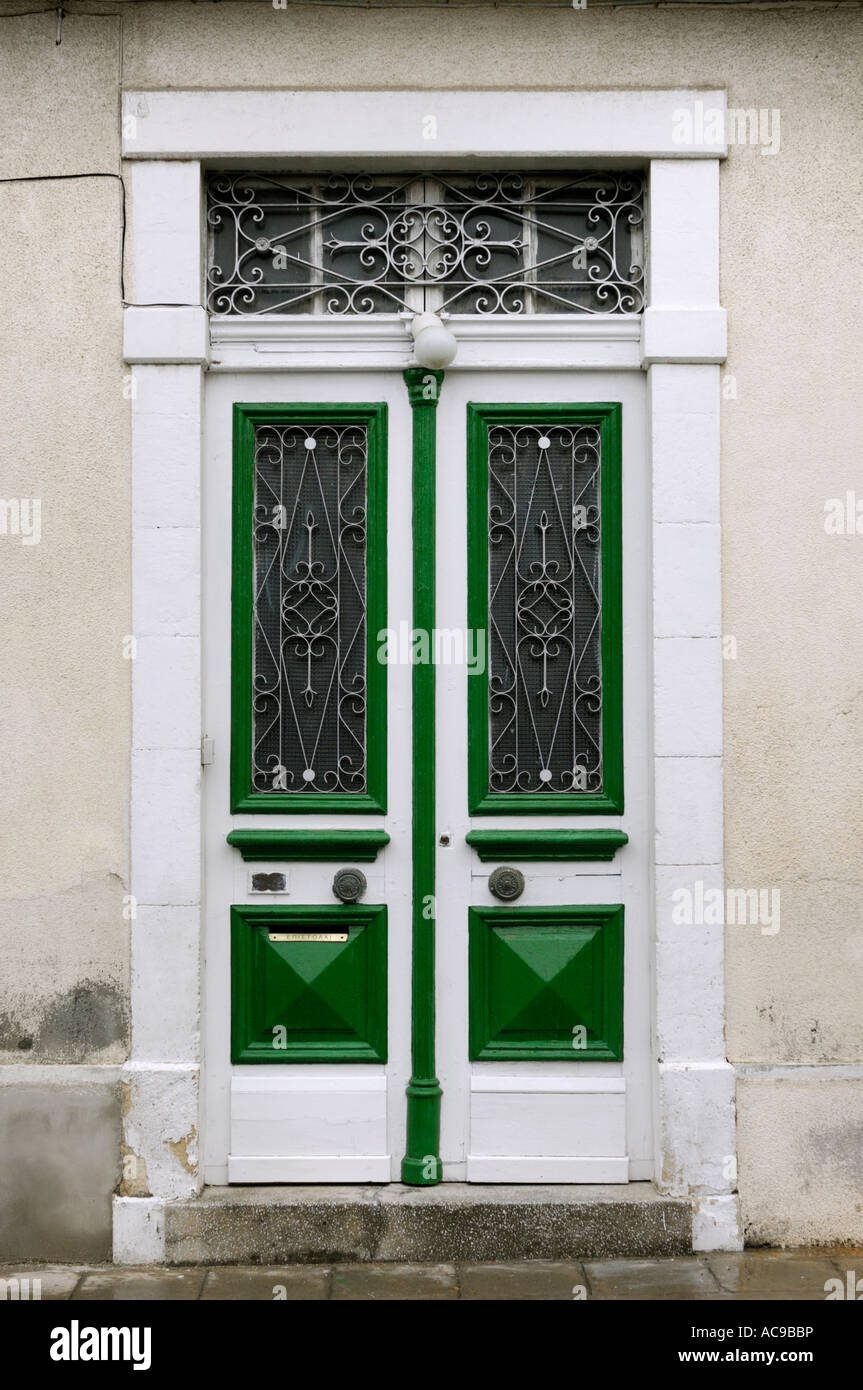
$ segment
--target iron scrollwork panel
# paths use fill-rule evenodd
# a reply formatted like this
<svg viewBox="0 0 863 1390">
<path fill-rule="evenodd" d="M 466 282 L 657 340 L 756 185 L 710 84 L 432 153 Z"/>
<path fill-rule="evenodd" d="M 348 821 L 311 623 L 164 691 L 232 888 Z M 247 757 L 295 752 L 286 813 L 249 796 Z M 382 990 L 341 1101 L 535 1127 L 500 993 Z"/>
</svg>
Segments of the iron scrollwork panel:
<svg viewBox="0 0 863 1390">
<path fill-rule="evenodd" d="M 488 792 L 494 794 L 602 793 L 603 787 L 603 689 L 601 647 L 602 608 L 600 483 L 601 445 L 599 428 L 551 423 L 488 427 L 488 575 L 489 579 Z"/>
<path fill-rule="evenodd" d="M 252 790 L 256 793 L 363 794 L 367 789 L 367 701 L 368 434 L 365 424 L 260 424 L 255 428 L 253 514 Z"/>
<path fill-rule="evenodd" d="M 378 178 L 366 174 L 317 176 L 222 172 L 209 176 L 207 216 L 210 240 L 206 295 L 210 312 L 221 315 L 269 314 L 365 315 L 426 309 L 476 315 L 573 314 L 636 314 L 644 308 L 644 181 L 638 173 L 557 175 L 508 173 L 407 175 Z"/>
</svg>

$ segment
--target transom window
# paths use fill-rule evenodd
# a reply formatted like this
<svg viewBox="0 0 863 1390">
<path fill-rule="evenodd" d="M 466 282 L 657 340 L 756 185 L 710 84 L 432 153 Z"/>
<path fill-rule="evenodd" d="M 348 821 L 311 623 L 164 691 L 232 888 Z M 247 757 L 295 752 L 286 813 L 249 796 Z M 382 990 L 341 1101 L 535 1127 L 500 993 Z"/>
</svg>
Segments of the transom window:
<svg viewBox="0 0 863 1390">
<path fill-rule="evenodd" d="M 431 311 L 474 315 L 579 314 L 635 314 L 644 306 L 644 183 L 639 173 L 596 174 L 487 173 L 384 176 L 333 174 L 306 176 L 223 172 L 208 176 L 208 308 L 217 315 L 282 314 L 343 315 Z"/>
</svg>

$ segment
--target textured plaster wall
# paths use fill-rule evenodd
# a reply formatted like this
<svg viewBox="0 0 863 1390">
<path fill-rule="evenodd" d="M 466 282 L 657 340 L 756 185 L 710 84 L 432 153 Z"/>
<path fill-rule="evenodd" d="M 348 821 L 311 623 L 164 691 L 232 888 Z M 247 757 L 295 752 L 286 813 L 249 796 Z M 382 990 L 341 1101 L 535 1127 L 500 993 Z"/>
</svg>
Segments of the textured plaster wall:
<svg viewBox="0 0 863 1390">
<path fill-rule="evenodd" d="M 4 1139 L 0 1172 L 0 1260 L 99 1261 L 110 1259 L 112 1245 L 111 1197 L 120 1177 L 121 1130 L 120 1119 L 120 1086 L 113 1068 L 92 1069 L 109 1074 L 103 1079 L 81 1076 L 80 1069 L 51 1068 L 49 1085 L 40 1072 L 31 1067 L 14 1069 L 18 1081 L 0 1083 L 0 1127 Z M 30 1084 L 19 1074 L 24 1070 L 34 1081 Z M 67 1072 L 68 1078 L 56 1076 L 58 1071 Z"/>
<path fill-rule="evenodd" d="M 28 546 L 15 534 L 0 534 L 2 661 L 0 665 L 0 758 L 2 765 L 0 868 L 0 1054 L 6 1062 L 123 1060 L 128 1032 L 128 925 L 123 916 L 127 853 L 130 681 L 121 641 L 129 629 L 129 432 L 120 353 L 120 184 L 114 178 L 0 183 L 3 258 L 0 311 L 0 498 L 40 500 L 41 540 Z M 118 170 L 116 20 L 68 20 L 61 47 L 55 46 L 55 18 L 0 19 L 0 178 Z"/>
<path fill-rule="evenodd" d="M 734 147 L 722 170 L 722 301 L 729 310 L 730 344 L 722 419 L 724 628 L 736 641 L 736 657 L 725 664 L 726 870 L 729 887 L 781 890 L 781 930 L 767 935 L 756 925 L 728 928 L 728 1055 L 734 1062 L 836 1063 L 863 1059 L 861 1044 L 863 760 L 859 757 L 863 676 L 859 597 L 863 537 L 826 535 L 823 503 L 862 485 L 860 385 L 861 184 L 858 175 L 863 89 L 863 12 L 852 7 L 713 8 L 429 11 L 275 10 L 267 3 L 199 5 L 122 3 L 124 84 L 129 87 L 726 87 L 730 107 L 780 109 L 781 150 Z M 44 497 L 43 542 L 28 551 L 0 536 L 5 661 L 0 672 L 6 837 L 0 871 L 9 1041 L 33 1035 L 32 1058 L 71 1056 L 61 1023 L 78 987 L 111 999 L 109 1028 L 86 1025 L 81 1056 L 114 1057 L 122 1049 L 126 935 L 122 914 L 129 730 L 128 670 L 117 654 L 128 625 L 128 434 L 121 388 L 117 188 L 103 182 L 0 187 L 7 246 L 4 389 L 17 403 L 3 414 L 1 494 Z M 2 174 L 117 169 L 117 19 L 67 16 L 58 49 L 53 15 L 0 23 Z M 741 1188 L 749 1234 L 760 1240 L 863 1238 L 863 1216 L 851 1199 L 853 1181 L 819 1179 L 819 1144 L 859 1153 L 863 1084 L 745 1082 L 740 1087 Z"/>
<path fill-rule="evenodd" d="M 739 1187 L 747 1241 L 752 1245 L 860 1244 L 863 1227 L 863 1118 L 860 1101 L 861 1084 L 832 1074 L 830 1080 L 816 1075 L 807 1067 L 801 1076 L 789 1070 L 741 1075 L 737 1086 Z"/>
</svg>

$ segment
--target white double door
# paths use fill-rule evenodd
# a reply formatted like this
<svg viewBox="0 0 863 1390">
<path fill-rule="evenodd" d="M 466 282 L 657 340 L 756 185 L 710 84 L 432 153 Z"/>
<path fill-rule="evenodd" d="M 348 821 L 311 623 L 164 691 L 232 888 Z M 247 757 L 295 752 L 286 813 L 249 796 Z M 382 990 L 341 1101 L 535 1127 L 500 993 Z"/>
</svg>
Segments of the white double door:
<svg viewBox="0 0 863 1390">
<path fill-rule="evenodd" d="M 436 626 L 444 635 L 436 671 L 435 1069 L 442 1088 L 440 1154 L 445 1182 L 626 1182 L 652 1173 L 648 850 L 650 803 L 648 784 L 649 480 L 646 475 L 644 384 L 640 372 L 448 370 L 436 409 Z M 206 968 L 203 1013 L 205 1072 L 204 1146 L 207 1182 L 398 1182 L 405 1149 L 406 1087 L 411 1075 L 412 925 L 412 648 L 413 562 L 411 513 L 412 415 L 401 370 L 210 373 L 207 384 L 204 496 L 204 728 L 215 750 L 205 773 Z M 285 405 L 298 421 L 297 405 L 386 404 L 386 627 L 396 639 L 386 669 L 386 810 L 231 811 L 230 771 L 232 668 L 232 528 L 243 523 L 232 507 L 235 403 Z M 452 634 L 467 634 L 468 619 L 468 407 L 511 406 L 549 405 L 549 427 L 567 419 L 565 408 L 599 402 L 620 405 L 621 439 L 623 812 L 523 808 L 469 810 L 469 742 L 497 736 L 492 718 L 468 728 L 470 671 Z M 386 906 L 386 956 L 384 974 L 385 1060 L 303 1060 L 303 1054 L 232 1062 L 232 1025 L 254 980 L 232 968 L 232 908 L 340 907 L 332 889 L 335 871 L 359 866 L 368 881 L 361 904 Z M 244 859 L 226 836 L 235 830 L 316 832 L 323 842 L 335 830 L 378 829 L 390 838 L 373 860 Z M 536 831 L 624 831 L 629 840 L 610 858 L 535 858 Z M 492 844 L 489 858 L 466 840 L 469 831 L 524 832 L 531 857 Z M 517 868 L 525 882 L 520 896 L 507 902 L 491 894 L 489 877 L 499 867 Z M 598 1059 L 591 1030 L 603 1029 L 590 1010 L 605 1007 L 618 1034 Z M 278 970 L 260 998 L 290 1028 L 290 1001 L 278 1012 Z M 536 512 L 515 520 L 541 546 L 546 538 Z M 526 411 L 534 429 L 530 469 L 540 461 L 541 413 Z M 593 949 L 598 929 L 614 924 L 620 935 L 604 952 Z M 261 951 L 281 952 L 289 969 L 292 945 L 272 942 L 264 930 Z M 541 603 L 533 609 L 546 637 L 553 631 Z M 485 655 L 501 673 L 492 628 Z M 487 521 L 492 503 L 485 496 L 471 503 Z M 385 560 L 369 551 L 369 573 Z M 623 971 L 615 978 L 615 950 L 620 949 Z M 463 648 L 476 655 L 475 633 Z M 588 948 L 572 949 L 573 932 Z"/>
</svg>

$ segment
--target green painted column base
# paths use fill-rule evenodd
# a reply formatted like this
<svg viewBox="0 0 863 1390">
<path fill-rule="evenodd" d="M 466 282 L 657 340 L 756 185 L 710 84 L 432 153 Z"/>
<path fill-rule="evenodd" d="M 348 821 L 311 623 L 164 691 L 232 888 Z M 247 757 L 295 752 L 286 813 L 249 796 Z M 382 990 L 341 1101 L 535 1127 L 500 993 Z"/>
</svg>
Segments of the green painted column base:
<svg viewBox="0 0 863 1390">
<path fill-rule="evenodd" d="M 439 1184 L 442 1179 L 442 1166 L 439 1155 L 440 1114 L 442 1091 L 436 1078 L 422 1081 L 411 1080 L 407 1087 L 407 1131 L 406 1154 L 402 1162 L 401 1174 L 404 1184 L 422 1186 Z"/>
</svg>

